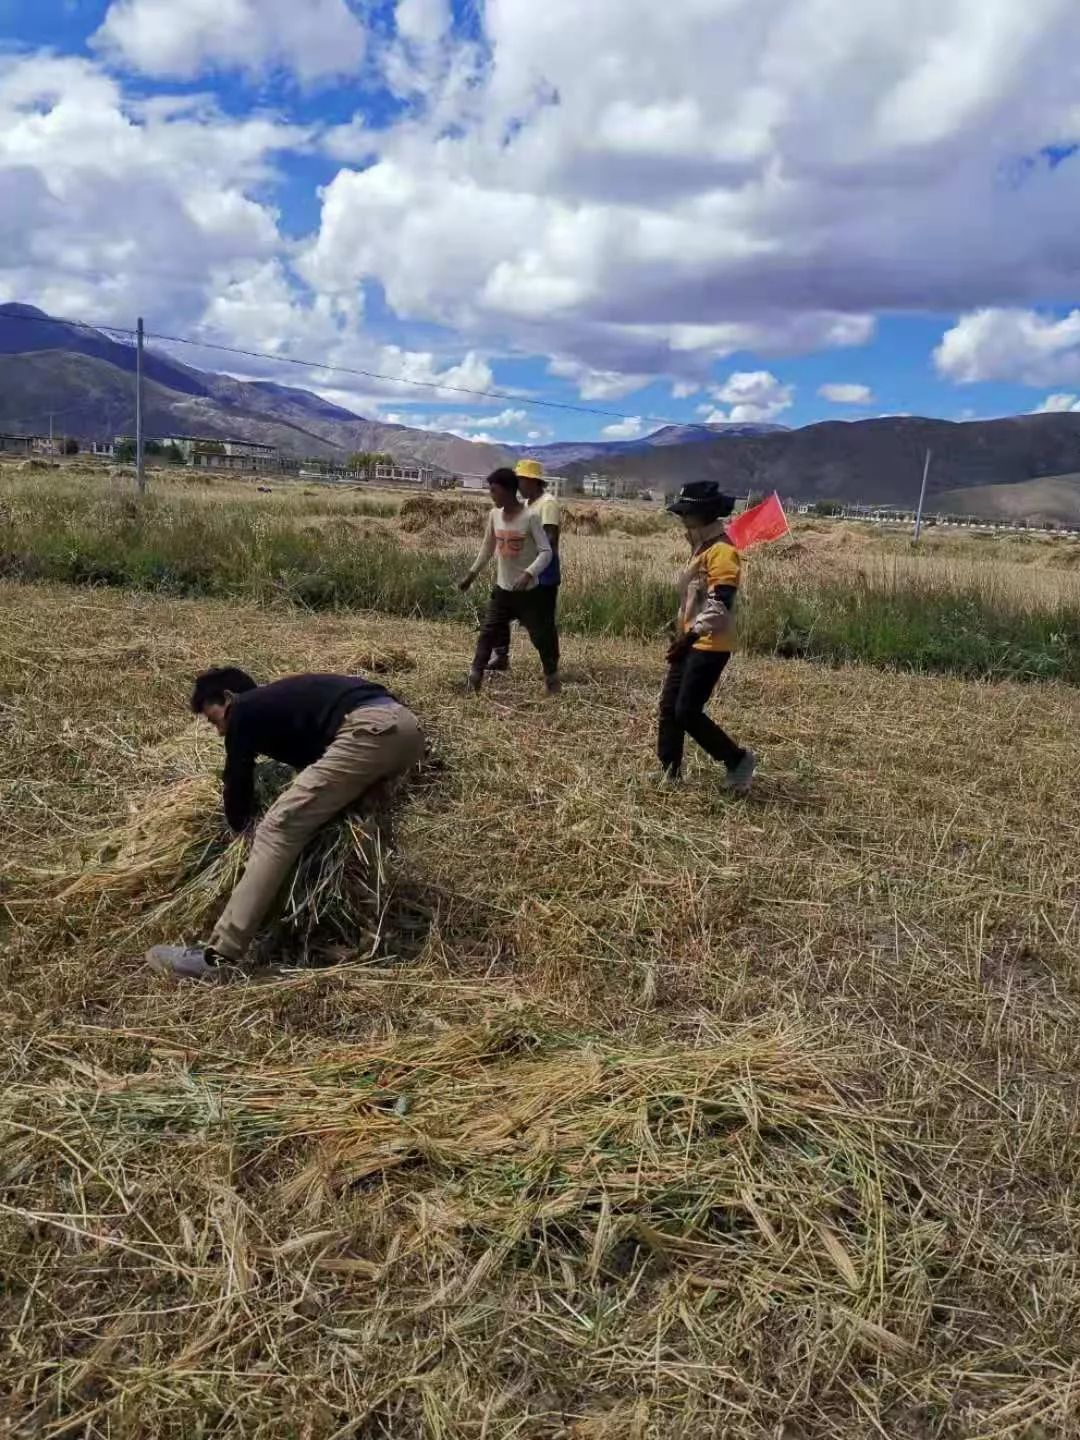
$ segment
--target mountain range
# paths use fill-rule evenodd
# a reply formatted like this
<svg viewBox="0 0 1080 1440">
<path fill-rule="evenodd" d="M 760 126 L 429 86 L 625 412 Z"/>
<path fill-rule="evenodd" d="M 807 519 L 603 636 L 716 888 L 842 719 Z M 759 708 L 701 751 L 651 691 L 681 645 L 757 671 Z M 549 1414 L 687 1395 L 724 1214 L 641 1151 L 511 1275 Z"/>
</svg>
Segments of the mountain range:
<svg viewBox="0 0 1080 1440">
<path fill-rule="evenodd" d="M 144 427 L 148 437 L 178 434 L 253 440 L 277 446 L 285 454 L 299 458 L 340 459 L 354 451 L 382 451 L 455 471 L 489 469 L 504 461 L 501 447 L 477 445 L 454 437 L 368 420 L 309 391 L 264 381 L 248 381 L 187 366 L 164 352 L 147 349 L 144 362 Z M 102 332 L 57 320 L 28 305 L 0 305 L 0 431 L 42 434 L 52 413 L 56 432 L 85 440 L 105 440 L 134 431 L 136 354 L 133 345 L 118 342 Z"/>
<path fill-rule="evenodd" d="M 1032 480 L 1076 474 L 1080 469 L 1080 413 L 1044 413 L 973 422 L 959 422 L 913 417 L 884 417 L 853 422 L 825 422 L 766 435 L 714 438 L 689 450 L 653 450 L 602 464 L 635 487 L 672 487 L 672 461 L 677 456 L 688 477 L 714 479 L 736 495 L 752 491 L 811 499 L 830 499 L 912 507 L 917 503 L 927 451 L 931 458 L 926 500 L 931 509 L 965 510 L 964 495 L 971 491 L 972 512 L 992 518 L 1014 514 L 1001 491 Z M 581 475 L 590 466 L 579 463 L 567 467 L 569 476 Z"/>
<path fill-rule="evenodd" d="M 967 422 L 896 416 L 845 422 L 829 421 L 792 429 L 777 425 L 668 425 L 633 440 L 569 442 L 526 447 L 472 441 L 449 434 L 364 418 L 307 390 L 195 369 L 156 349 L 145 354 L 144 417 L 148 437 L 181 434 L 260 441 L 296 458 L 341 459 L 353 451 L 380 451 L 459 474 L 481 474 L 526 455 L 541 459 L 548 469 L 574 479 L 596 469 L 634 488 L 670 490 L 686 479 L 714 478 L 733 492 L 772 491 L 802 499 L 824 498 L 905 505 L 916 500 L 926 451 L 931 453 L 929 506 L 960 508 L 964 492 L 970 491 L 972 513 L 1015 514 L 1019 492 L 1010 495 L 1010 486 L 1080 472 L 1080 413 L 1056 413 Z M 101 331 L 55 319 L 30 305 L 0 304 L 0 433 L 47 433 L 51 419 L 56 432 L 88 442 L 134 431 L 136 351 Z M 1054 503 L 1068 508 L 1074 485 L 1057 488 Z"/>
<path fill-rule="evenodd" d="M 148 437 L 178 434 L 253 440 L 275 445 L 285 454 L 298 458 L 340 459 L 355 451 L 377 451 L 435 466 L 453 473 L 483 473 L 528 454 L 554 469 L 591 458 L 618 459 L 653 447 L 705 441 L 726 427 L 669 426 L 642 439 L 519 447 L 470 441 L 446 432 L 429 431 L 365 418 L 304 389 L 263 381 L 247 381 L 190 367 L 164 353 L 147 348 L 144 359 L 144 425 Z M 53 318 L 32 306 L 11 303 L 0 306 L 0 432 L 43 433 L 52 417 L 56 432 L 86 441 L 102 441 L 134 431 L 136 350 L 98 330 Z M 732 432 L 744 435 L 773 427 L 736 426 Z"/>
</svg>

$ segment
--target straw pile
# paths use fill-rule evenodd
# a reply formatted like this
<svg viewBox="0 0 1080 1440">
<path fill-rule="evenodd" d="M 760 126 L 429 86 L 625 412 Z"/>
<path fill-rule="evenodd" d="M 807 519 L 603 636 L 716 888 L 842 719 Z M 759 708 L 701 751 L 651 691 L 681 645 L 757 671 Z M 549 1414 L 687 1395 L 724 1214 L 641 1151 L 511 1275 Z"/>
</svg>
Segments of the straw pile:
<svg viewBox="0 0 1080 1440">
<path fill-rule="evenodd" d="M 112 936 L 128 946 L 166 938 L 205 939 L 241 873 L 247 856 L 247 841 L 229 832 L 220 807 L 220 752 L 188 735 L 156 747 L 143 761 L 151 779 L 137 794 L 124 825 L 92 835 L 70 871 L 52 876 L 57 900 L 69 918 L 81 915 L 109 925 Z M 386 793 L 366 817 L 354 808 L 326 827 L 307 845 L 260 943 L 255 959 L 307 960 L 314 949 L 332 942 L 345 942 L 352 950 L 366 951 L 377 937 L 385 883 L 392 795 Z M 266 761 L 256 771 L 257 813 L 264 813 L 294 778 L 291 769 Z"/>
<path fill-rule="evenodd" d="M 564 511 L 562 519 L 562 528 L 570 533 L 588 536 L 597 536 L 605 532 L 605 519 L 596 507 L 588 509 L 576 509 L 567 507 Z"/>
<path fill-rule="evenodd" d="M 44 1337 L 20 1335 L 23 1368 L 65 1395 L 63 1415 L 102 1434 L 121 1397 L 127 1433 L 181 1434 L 194 1417 L 242 1406 L 248 1435 L 480 1436 L 486 1417 L 517 1415 L 521 1435 L 710 1435 L 751 1412 L 758 1422 L 780 1422 L 786 1394 L 808 1389 L 833 1369 L 850 1384 L 865 1365 L 899 1390 L 929 1314 L 914 1258 L 940 1248 L 942 1231 L 917 1213 L 928 1202 L 899 1166 L 890 1123 L 863 1114 L 837 1087 L 847 1062 L 781 1029 L 700 1047 L 626 1048 L 568 1033 L 537 1012 L 518 1016 L 307 1055 L 285 1065 L 160 1065 L 143 1075 L 71 1072 L 34 1096 L 0 1100 L 10 1126 L 4 1161 L 42 1214 L 65 1211 L 74 1185 L 86 1215 L 61 1233 L 51 1284 L 66 1289 L 91 1265 L 109 1311 L 83 1319 L 87 1339 L 54 1361 Z M 175 1156 L 204 1150 L 211 1139 L 219 1159 L 188 1181 L 186 1206 L 175 1205 Z M 589 1431 L 619 1415 L 636 1388 L 642 1427 Z M 745 1356 L 759 1345 L 771 1357 L 768 1374 L 746 1367 Z M 25 1424 L 48 1414 L 24 1382 Z"/>
<path fill-rule="evenodd" d="M 399 508 L 399 526 L 405 533 L 414 534 L 434 528 L 444 536 L 479 538 L 482 534 L 488 507 L 465 500 L 450 499 L 427 493 L 420 493 L 407 498 Z"/>
</svg>

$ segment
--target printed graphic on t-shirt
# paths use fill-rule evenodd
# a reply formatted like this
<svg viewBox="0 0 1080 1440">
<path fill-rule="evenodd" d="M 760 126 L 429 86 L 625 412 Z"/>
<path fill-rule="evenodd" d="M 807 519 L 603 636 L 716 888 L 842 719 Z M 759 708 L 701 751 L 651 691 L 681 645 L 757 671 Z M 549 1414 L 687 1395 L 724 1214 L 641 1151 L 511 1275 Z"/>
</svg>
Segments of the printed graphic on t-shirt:
<svg viewBox="0 0 1080 1440">
<path fill-rule="evenodd" d="M 522 551 L 525 540 L 525 532 L 518 530 L 501 530 L 495 527 L 495 543 L 497 555 L 505 557 L 517 557 Z"/>
</svg>

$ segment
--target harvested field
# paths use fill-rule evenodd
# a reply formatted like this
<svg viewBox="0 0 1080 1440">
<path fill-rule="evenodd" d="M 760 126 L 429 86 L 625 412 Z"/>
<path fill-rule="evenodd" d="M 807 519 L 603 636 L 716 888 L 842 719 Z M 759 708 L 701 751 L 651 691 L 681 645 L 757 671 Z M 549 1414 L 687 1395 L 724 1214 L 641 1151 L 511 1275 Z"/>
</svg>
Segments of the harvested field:
<svg viewBox="0 0 1080 1440">
<path fill-rule="evenodd" d="M 725 800 L 696 759 L 683 792 L 657 792 L 647 780 L 658 666 L 654 646 L 602 636 L 568 640 L 564 699 L 544 702 L 533 657 L 519 646 L 514 673 L 472 704 L 458 689 L 472 637 L 465 626 L 64 587 L 6 585 L 0 661 L 2 834 L 0 1234 L 3 1417 L 12 1435 L 317 1437 L 668 1440 L 672 1437 L 1064 1437 L 1080 1412 L 1077 1103 L 1080 1098 L 1080 831 L 1077 691 L 1059 683 L 1017 686 L 740 656 L 716 707 L 765 756 L 760 785 L 746 802 Z M 441 770 L 414 791 L 386 862 L 378 955 L 363 938 L 339 966 L 266 971 L 229 988 L 165 986 L 142 967 L 139 951 L 180 924 L 151 887 L 105 904 L 54 897 L 81 857 L 159 794 L 161 755 L 193 752 L 184 688 L 193 670 L 228 660 L 265 677 L 304 668 L 377 668 L 427 722 Z M 196 749 L 212 770 L 217 740 L 206 734 Z"/>
</svg>

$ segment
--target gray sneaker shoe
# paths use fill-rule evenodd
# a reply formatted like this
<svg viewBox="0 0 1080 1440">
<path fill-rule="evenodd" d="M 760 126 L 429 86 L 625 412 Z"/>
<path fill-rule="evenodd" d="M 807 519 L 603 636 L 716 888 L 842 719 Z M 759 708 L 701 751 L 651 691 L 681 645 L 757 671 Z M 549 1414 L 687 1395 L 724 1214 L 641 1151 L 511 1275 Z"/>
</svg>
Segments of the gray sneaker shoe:
<svg viewBox="0 0 1080 1440">
<path fill-rule="evenodd" d="M 480 671 L 470 671 L 466 681 L 466 692 L 473 694 L 480 694 L 483 686 L 484 672 Z"/>
<path fill-rule="evenodd" d="M 496 651 L 488 663 L 486 669 L 488 673 L 504 673 L 510 671 L 510 662 L 508 653 L 505 651 Z"/>
<path fill-rule="evenodd" d="M 738 765 L 728 771 L 724 780 L 724 788 L 736 793 L 745 794 L 749 789 L 758 764 L 757 756 L 751 750 L 747 749 Z"/>
<path fill-rule="evenodd" d="M 151 948 L 146 955 L 147 962 L 157 974 L 179 979 L 214 980 L 221 978 L 221 971 L 212 953 L 206 945 L 190 946 L 157 945 Z"/>
</svg>

